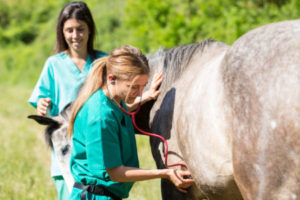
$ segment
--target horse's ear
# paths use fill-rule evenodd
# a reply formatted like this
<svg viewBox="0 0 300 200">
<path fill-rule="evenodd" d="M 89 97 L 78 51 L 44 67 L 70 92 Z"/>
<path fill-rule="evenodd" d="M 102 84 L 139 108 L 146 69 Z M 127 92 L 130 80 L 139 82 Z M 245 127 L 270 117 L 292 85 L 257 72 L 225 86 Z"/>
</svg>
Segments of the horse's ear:
<svg viewBox="0 0 300 200">
<path fill-rule="evenodd" d="M 71 115 L 72 107 L 72 105 L 74 104 L 70 103 L 68 105 L 64 107 L 64 108 L 60 114 L 61 115 L 61 119 L 58 120 L 70 121 L 69 120 Z"/>
<path fill-rule="evenodd" d="M 51 118 L 43 116 L 37 115 L 29 115 L 28 118 L 35 120 L 37 122 L 42 125 L 52 125 L 54 124 L 58 125 L 59 123 L 59 122 Z"/>
</svg>

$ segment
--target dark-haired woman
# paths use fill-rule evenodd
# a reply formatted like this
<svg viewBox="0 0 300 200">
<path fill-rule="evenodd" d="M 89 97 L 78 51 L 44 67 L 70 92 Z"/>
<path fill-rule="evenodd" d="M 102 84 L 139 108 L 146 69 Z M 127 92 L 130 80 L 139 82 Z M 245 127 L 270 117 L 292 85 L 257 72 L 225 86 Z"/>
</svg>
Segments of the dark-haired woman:
<svg viewBox="0 0 300 200">
<path fill-rule="evenodd" d="M 96 59 L 106 55 L 105 53 L 94 50 L 95 25 L 90 11 L 85 2 L 71 2 L 62 9 L 58 18 L 56 30 L 56 42 L 54 55 L 48 58 L 44 66 L 38 81 L 29 99 L 29 103 L 36 108 L 38 114 L 42 115 L 57 116 L 65 107 L 67 105 L 75 100 L 79 88 L 85 80 L 88 73 L 92 67 L 92 62 Z M 54 179 L 56 188 L 58 192 L 58 200 L 64 200 L 68 199 L 69 194 L 67 186 L 63 178 L 53 150 L 52 149 L 51 160 L 51 175 Z M 161 81 L 161 76 L 159 75 L 154 82 L 153 92 L 148 94 L 148 99 L 157 97 L 158 93 L 156 89 Z"/>
</svg>

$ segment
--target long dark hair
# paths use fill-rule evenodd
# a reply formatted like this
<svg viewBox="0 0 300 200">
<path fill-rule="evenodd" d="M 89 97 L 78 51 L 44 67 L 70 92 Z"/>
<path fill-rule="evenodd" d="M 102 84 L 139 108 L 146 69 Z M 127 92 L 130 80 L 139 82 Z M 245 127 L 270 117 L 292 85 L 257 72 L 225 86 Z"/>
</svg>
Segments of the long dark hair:
<svg viewBox="0 0 300 200">
<path fill-rule="evenodd" d="M 95 32 L 96 32 L 95 28 L 95 24 L 93 18 L 89 9 L 86 4 L 86 3 L 78 1 L 76 1 L 68 4 L 62 9 L 58 18 L 57 24 L 56 27 L 56 43 L 54 51 L 54 53 L 59 53 L 69 48 L 64 37 L 63 32 L 64 23 L 69 19 L 75 19 L 83 21 L 88 25 L 89 31 L 90 32 L 87 44 L 87 48 L 88 54 L 90 54 L 94 60 L 95 56 L 96 58 L 96 53 L 93 46 L 94 44 Z"/>
</svg>

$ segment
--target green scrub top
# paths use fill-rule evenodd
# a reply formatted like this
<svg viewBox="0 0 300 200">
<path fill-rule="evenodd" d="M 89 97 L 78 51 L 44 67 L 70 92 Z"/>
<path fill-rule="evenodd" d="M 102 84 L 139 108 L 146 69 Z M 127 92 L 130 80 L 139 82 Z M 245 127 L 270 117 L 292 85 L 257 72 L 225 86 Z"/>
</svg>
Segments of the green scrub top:
<svg viewBox="0 0 300 200">
<path fill-rule="evenodd" d="M 41 98 L 51 98 L 51 112 L 48 114 L 51 116 L 55 116 L 59 114 L 65 107 L 65 106 L 74 101 L 77 95 L 78 90 L 81 86 L 85 80 L 88 74 L 92 67 L 93 58 L 89 55 L 86 61 L 86 63 L 82 71 L 80 71 L 71 59 L 66 53 L 62 52 L 49 57 L 46 61 L 38 81 L 28 101 L 32 106 L 37 107 L 38 100 Z M 51 160 L 51 177 L 61 176 L 61 174 L 58 163 L 55 157 L 54 151 L 52 149 Z M 104 56 L 108 54 L 106 54 L 100 51 L 96 51 L 96 59 Z"/>
<path fill-rule="evenodd" d="M 68 104 L 75 100 L 79 88 L 83 83 L 92 67 L 93 59 L 89 54 L 86 63 L 82 71 L 80 71 L 71 59 L 66 53 L 62 52 L 48 58 L 44 66 L 38 81 L 28 101 L 32 106 L 37 107 L 37 103 L 40 98 L 45 98 L 49 97 L 51 100 L 51 111 L 50 116 L 55 116 L 59 114 Z M 104 57 L 106 54 L 97 50 L 96 58 Z"/>
<path fill-rule="evenodd" d="M 106 169 L 117 167 L 122 165 L 130 167 L 139 167 L 136 143 L 134 132 L 134 128 L 130 116 L 122 112 L 120 108 L 104 94 L 102 90 L 100 89 L 90 96 L 78 113 L 75 120 L 72 141 L 73 139 L 73 145 L 71 157 L 70 168 L 75 181 L 87 185 L 99 185 L 103 186 L 111 192 L 121 198 L 127 198 L 134 182 L 125 182 L 123 183 L 111 181 Z M 71 199 L 80 199 L 80 194 L 82 191 L 74 188 L 71 195 Z M 97 195 L 89 194 L 93 196 L 92 199 L 99 199 L 103 198 Z M 121 102 L 122 106 L 126 109 L 124 102 Z"/>
</svg>

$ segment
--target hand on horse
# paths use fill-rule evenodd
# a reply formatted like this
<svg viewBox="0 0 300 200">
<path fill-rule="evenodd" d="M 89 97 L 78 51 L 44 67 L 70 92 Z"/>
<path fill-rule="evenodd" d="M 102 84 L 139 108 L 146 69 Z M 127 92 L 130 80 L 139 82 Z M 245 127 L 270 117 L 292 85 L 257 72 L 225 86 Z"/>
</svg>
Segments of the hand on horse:
<svg viewBox="0 0 300 200">
<path fill-rule="evenodd" d="M 190 186 L 194 184 L 194 180 L 191 178 L 185 178 L 187 177 L 191 177 L 191 175 L 189 171 L 186 171 L 174 169 L 170 169 L 168 175 L 169 175 L 169 179 L 173 182 L 176 187 L 180 192 L 187 193 L 187 191 L 186 189 L 190 187 Z"/>
<path fill-rule="evenodd" d="M 155 73 L 153 77 L 151 82 L 150 89 L 143 94 L 146 99 L 150 100 L 157 99 L 157 98 L 160 93 L 160 91 L 158 89 L 162 82 L 162 71 L 159 71 Z"/>
<path fill-rule="evenodd" d="M 43 98 L 39 99 L 39 100 L 37 104 L 37 114 L 40 115 L 45 116 L 47 112 L 47 109 L 51 102 L 51 99 L 49 98 Z"/>
</svg>

